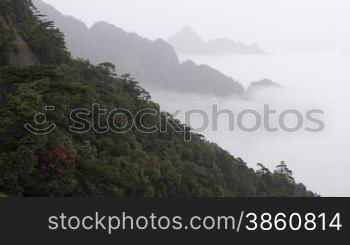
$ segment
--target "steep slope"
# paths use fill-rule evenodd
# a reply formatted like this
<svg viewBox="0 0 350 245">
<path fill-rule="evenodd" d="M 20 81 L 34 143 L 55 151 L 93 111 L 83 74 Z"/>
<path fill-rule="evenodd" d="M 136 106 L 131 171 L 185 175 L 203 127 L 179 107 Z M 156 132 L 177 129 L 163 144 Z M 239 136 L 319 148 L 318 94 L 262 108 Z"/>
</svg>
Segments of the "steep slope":
<svg viewBox="0 0 350 245">
<path fill-rule="evenodd" d="M 24 65 L 37 64 L 40 62 L 36 56 L 19 34 L 10 25 L 10 23 L 7 23 L 6 19 L 8 19 L 5 12 L 1 11 L 0 16 L 0 64 L 5 64 L 7 63 L 15 65 Z"/>
<path fill-rule="evenodd" d="M 53 64 L 59 64 L 69 60 L 69 54 L 66 49 L 63 34 L 56 29 L 51 21 L 39 21 L 38 18 L 39 14 L 34 11 L 34 8 L 29 0 L 18 1 L 0 0 L 0 63 L 5 64 L 24 65 L 37 64 L 41 62 Z"/>
<path fill-rule="evenodd" d="M 167 41 L 175 48 L 178 53 L 183 54 L 209 55 L 237 54 L 264 54 L 263 50 L 255 44 L 247 45 L 241 42 L 237 42 L 232 40 L 226 39 L 214 39 L 207 42 L 202 39 L 190 26 L 186 26 Z"/>
<path fill-rule="evenodd" d="M 110 24 L 103 22 L 98 22 L 89 29 L 81 22 L 71 17 L 64 16 L 52 7 L 45 3 L 39 0 L 35 0 L 34 2 L 40 11 L 54 21 L 57 26 L 64 32 L 69 49 L 75 57 L 80 57 L 88 59 L 95 64 L 108 61 L 116 65 L 118 74 L 131 74 L 144 86 L 151 89 L 156 88 L 161 88 L 174 91 L 207 94 L 214 94 L 220 96 L 225 96 L 233 94 L 240 96 L 244 93 L 244 89 L 239 83 L 219 72 L 207 66 L 197 66 L 193 67 L 194 62 L 180 64 L 179 60 L 172 46 L 161 40 L 151 41 L 132 33 L 128 33 Z M 207 74 L 210 76 L 204 76 L 201 74 Z"/>
<path fill-rule="evenodd" d="M 57 52 L 59 60 L 53 58 L 51 52 L 38 54 L 40 65 L 28 66 L 0 65 L 0 196 L 45 196 L 96 197 L 168 197 L 275 196 L 315 196 L 301 184 L 295 183 L 290 171 L 284 163 L 279 165 L 274 174 L 260 164 L 260 170 L 256 172 L 248 167 L 241 159 L 235 158 L 215 144 L 209 142 L 169 115 L 160 112 L 159 106 L 150 100 L 150 95 L 135 82 L 127 77 L 116 77 L 113 64 L 105 63 L 95 66 L 86 61 L 70 59 L 60 63 L 62 53 L 67 54 L 61 42 L 57 47 L 51 47 Z M 34 15 L 29 0 L 27 5 L 21 6 L 22 11 L 17 12 L 16 8 L 23 0 L 12 0 L 7 11 L 10 20 L 21 19 L 28 29 L 44 23 L 38 16 Z M 35 127 L 57 126 L 53 131 L 41 134 L 30 132 L 23 127 L 29 122 L 33 122 L 33 116 L 48 105 L 55 109 L 45 113 L 46 117 L 40 114 Z M 97 104 L 108 113 L 119 107 L 128 110 L 134 117 L 120 117 L 118 113 L 111 117 L 103 113 L 99 116 L 92 113 L 92 107 Z M 40 37 L 44 36 L 47 43 L 58 34 L 56 29 L 38 29 L 31 40 L 37 39 L 45 47 L 50 44 L 43 43 Z M 151 109 L 156 115 L 144 117 L 136 116 L 138 111 Z M 164 130 L 148 132 L 142 131 L 150 128 L 169 124 L 173 125 Z M 184 141 L 184 133 L 178 132 L 175 128 L 182 128 L 192 141 Z M 79 115 L 72 116 L 71 111 L 81 107 Z M 14 23 L 12 28 L 17 31 L 22 27 Z M 131 129 L 123 132 L 125 125 L 132 125 Z M 36 43 L 28 42 L 35 47 Z M 44 60 L 51 61 L 44 64 Z M 79 131 L 72 131 L 72 127 Z"/>
</svg>

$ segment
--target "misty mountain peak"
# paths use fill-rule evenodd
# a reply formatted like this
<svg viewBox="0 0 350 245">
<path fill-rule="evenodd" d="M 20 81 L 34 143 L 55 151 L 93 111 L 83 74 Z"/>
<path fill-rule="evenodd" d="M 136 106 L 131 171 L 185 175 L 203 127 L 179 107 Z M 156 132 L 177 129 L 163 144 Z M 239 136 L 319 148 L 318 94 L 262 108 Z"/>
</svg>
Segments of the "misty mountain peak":
<svg viewBox="0 0 350 245">
<path fill-rule="evenodd" d="M 191 26 L 187 25 L 188 26 L 184 26 L 182 30 L 179 32 L 177 33 L 182 33 L 195 35 L 199 36 L 198 35 L 193 29 Z"/>
<path fill-rule="evenodd" d="M 176 43 L 180 43 L 183 45 L 200 45 L 204 44 L 204 40 L 195 32 L 191 26 L 187 25 L 181 31 L 177 32 L 174 36 L 169 39 L 170 44 L 171 43 L 175 42 Z"/>
<path fill-rule="evenodd" d="M 40 5 L 39 11 L 47 15 L 49 19 L 53 19 L 57 25 L 64 32 L 69 49 L 74 57 L 81 57 L 90 60 L 91 63 L 96 64 L 106 62 L 110 62 L 115 65 L 118 74 L 130 74 L 139 81 L 141 85 L 150 89 L 157 88 L 171 90 L 182 92 L 205 94 L 213 94 L 219 96 L 237 95 L 242 96 L 244 92 L 242 85 L 218 71 L 208 66 L 197 65 L 193 62 L 188 62 L 180 63 L 179 59 L 173 47 L 168 43 L 160 39 L 153 41 L 138 35 L 135 33 L 130 33 L 112 24 L 102 21 L 97 22 L 90 28 L 82 27 L 80 22 L 73 18 L 69 18 L 58 12 L 53 13 L 47 5 Z M 191 27 L 186 27 L 177 34 L 176 40 L 183 40 L 187 46 L 188 40 L 192 40 L 193 47 L 200 46 L 206 43 L 195 33 Z"/>
<path fill-rule="evenodd" d="M 189 25 L 185 25 L 187 26 L 184 26 L 182 31 L 189 31 L 193 32 L 193 28 Z"/>
<path fill-rule="evenodd" d="M 262 79 L 262 80 L 254 82 L 252 82 L 248 88 L 246 93 L 248 96 L 253 94 L 254 93 L 265 90 L 266 89 L 279 89 L 283 88 L 280 84 L 276 83 L 269 79 Z"/>
<path fill-rule="evenodd" d="M 265 52 L 255 44 L 247 45 L 243 43 L 238 41 L 234 41 L 226 38 L 219 38 L 211 40 L 207 42 L 202 39 L 199 34 L 196 33 L 191 26 L 185 26 L 182 30 L 178 32 L 172 37 L 167 41 L 175 48 L 178 53 L 183 54 L 189 54 L 210 55 L 234 53 L 239 54 L 262 54 Z"/>
<path fill-rule="evenodd" d="M 115 26 L 107 22 L 103 21 L 98 21 L 93 24 L 91 28 L 92 30 L 95 29 L 106 31 L 108 32 L 109 31 L 121 30 L 122 29 L 118 28 Z"/>
</svg>

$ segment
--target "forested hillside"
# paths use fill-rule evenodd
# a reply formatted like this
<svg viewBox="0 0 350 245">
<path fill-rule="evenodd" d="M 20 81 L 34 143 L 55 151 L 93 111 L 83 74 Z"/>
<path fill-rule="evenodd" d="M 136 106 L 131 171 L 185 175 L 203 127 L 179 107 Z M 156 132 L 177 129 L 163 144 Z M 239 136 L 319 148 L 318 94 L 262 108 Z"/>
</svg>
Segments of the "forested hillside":
<svg viewBox="0 0 350 245">
<path fill-rule="evenodd" d="M 30 1 L 16 0 L 0 0 L 0 51 L 0 196 L 56 196 L 79 197 L 234 197 L 261 196 L 316 196 L 303 185 L 295 183 L 292 173 L 284 163 L 279 164 L 275 172 L 271 172 L 262 165 L 257 172 L 247 167 L 243 160 L 235 158 L 215 144 L 209 142 L 202 136 L 192 132 L 185 126 L 187 133 L 191 133 L 192 140 L 188 142 L 184 140 L 184 135 L 170 128 L 166 132 L 142 133 L 134 128 L 126 133 L 119 134 L 111 132 L 101 134 L 92 131 L 82 134 L 75 134 L 67 131 L 72 123 L 69 117 L 71 110 L 78 108 L 89 108 L 95 103 L 110 111 L 116 108 L 123 108 L 135 113 L 145 108 L 157 110 L 160 116 L 147 118 L 143 123 L 150 127 L 171 122 L 175 125 L 184 126 L 170 115 L 159 112 L 159 105 L 151 101 L 150 95 L 128 76 L 116 75 L 114 66 L 108 62 L 93 66 L 89 61 L 72 59 L 66 49 L 63 36 L 54 26 L 52 22 L 42 21 L 43 17 L 35 11 Z M 29 133 L 24 127 L 25 123 L 33 121 L 33 117 L 37 112 L 41 112 L 46 105 L 54 106 L 55 111 L 47 114 L 48 121 L 56 123 L 57 128 L 50 134 L 42 136 Z M 21 38 L 27 49 L 35 55 L 37 63 L 12 62 L 10 56 L 17 56 L 22 47 L 18 47 L 16 38 Z M 136 118 L 136 124 L 140 123 L 141 118 Z M 97 122 L 90 118 L 91 124 Z"/>
</svg>

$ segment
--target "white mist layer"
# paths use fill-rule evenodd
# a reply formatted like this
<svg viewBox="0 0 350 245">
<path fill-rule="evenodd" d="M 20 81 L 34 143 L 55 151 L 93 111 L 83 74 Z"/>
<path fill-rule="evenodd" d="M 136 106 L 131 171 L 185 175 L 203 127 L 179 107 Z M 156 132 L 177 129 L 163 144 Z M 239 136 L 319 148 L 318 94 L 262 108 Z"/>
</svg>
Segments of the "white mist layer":
<svg viewBox="0 0 350 245">
<path fill-rule="evenodd" d="M 228 116 L 219 115 L 218 130 L 213 130 L 212 123 L 206 130 L 199 132 L 206 136 L 208 140 L 216 143 L 231 153 L 236 157 L 240 157 L 247 162 L 250 167 L 255 167 L 258 162 L 268 166 L 272 171 L 280 161 L 285 161 L 294 172 L 296 180 L 302 182 L 310 189 L 324 196 L 350 196 L 350 179 L 348 175 L 350 168 L 348 144 L 350 137 L 350 98 L 349 94 L 350 86 L 350 55 L 320 54 L 315 55 L 303 54 L 274 55 L 199 57 L 182 57 L 182 59 L 190 58 L 198 63 L 210 65 L 248 86 L 250 82 L 268 78 L 285 87 L 281 90 L 277 89 L 266 90 L 254 96 L 250 101 L 238 101 L 233 98 L 222 98 L 158 91 L 151 90 L 154 100 L 162 104 L 162 109 L 171 113 L 177 110 L 187 110 L 200 109 L 207 112 L 211 119 L 211 105 L 218 104 L 218 110 L 230 110 L 235 113 L 234 130 L 230 132 Z M 281 129 L 277 132 L 267 132 L 263 126 L 255 132 L 244 132 L 237 127 L 237 115 L 242 111 L 248 109 L 258 110 L 262 115 L 265 103 L 269 105 L 270 109 L 276 110 L 277 114 L 271 116 L 271 125 L 278 126 L 278 115 L 285 110 L 293 109 L 305 114 L 308 110 L 315 109 L 323 110 L 325 114 L 314 116 L 323 121 L 326 127 L 322 132 L 314 133 L 306 131 L 306 127 L 316 127 L 305 119 L 303 128 L 296 133 L 284 132 Z M 195 114 L 191 119 L 191 126 L 197 128 L 202 125 L 202 116 Z M 250 128 L 255 122 L 254 117 L 247 116 L 243 124 Z M 296 123 L 296 119 L 292 117 L 286 117 L 286 124 L 292 127 Z M 180 113 L 177 117 L 185 121 L 184 113 Z"/>
</svg>

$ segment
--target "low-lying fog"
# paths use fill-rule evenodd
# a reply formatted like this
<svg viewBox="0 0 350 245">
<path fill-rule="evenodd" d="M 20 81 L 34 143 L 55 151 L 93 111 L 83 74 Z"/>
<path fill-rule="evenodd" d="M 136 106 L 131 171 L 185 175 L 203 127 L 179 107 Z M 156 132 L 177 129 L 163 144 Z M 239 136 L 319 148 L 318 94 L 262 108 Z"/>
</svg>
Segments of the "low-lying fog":
<svg viewBox="0 0 350 245">
<path fill-rule="evenodd" d="M 350 196 L 349 159 L 347 140 L 350 138 L 350 111 L 348 107 L 350 98 L 347 84 L 350 80 L 350 71 L 348 67 L 350 63 L 350 55 L 333 54 L 270 54 L 268 55 L 201 57 L 182 57 L 183 60 L 189 58 L 199 63 L 210 65 L 230 76 L 237 79 L 247 87 L 250 82 L 268 78 L 282 85 L 285 89 L 270 89 L 259 92 L 248 100 L 244 101 L 231 98 L 219 98 L 186 94 L 182 94 L 160 91 L 152 91 L 153 99 L 162 104 L 162 109 L 172 112 L 180 109 L 184 111 L 196 109 L 200 109 L 208 113 L 210 120 L 210 125 L 202 132 L 209 140 L 217 143 L 237 157 L 243 158 L 251 167 L 255 167 L 258 162 L 264 164 L 272 169 L 281 161 L 285 161 L 294 172 L 296 179 L 306 184 L 308 188 L 324 196 Z M 257 110 L 263 118 L 264 105 L 269 105 L 271 110 L 277 110 L 276 114 L 270 116 L 271 124 L 280 128 L 278 132 L 267 132 L 263 126 L 255 132 L 246 132 L 237 125 L 237 115 L 244 110 L 249 109 Z M 289 109 L 297 110 L 304 115 L 304 123 L 303 128 L 296 132 L 285 132 L 278 125 L 279 115 Z M 216 103 L 219 110 L 231 110 L 235 114 L 234 130 L 230 132 L 228 116 L 223 114 L 218 117 L 218 130 L 213 130 L 212 121 L 212 107 Z M 317 124 L 309 121 L 305 116 L 308 111 L 313 109 L 323 110 L 325 114 L 315 114 L 314 117 L 324 122 L 326 128 L 321 132 L 310 132 L 305 130 L 306 127 L 317 128 Z M 203 116 L 194 113 L 191 119 L 191 125 L 195 128 L 201 127 L 203 123 Z M 285 117 L 287 127 L 293 128 L 297 124 L 296 116 L 289 115 Z M 244 116 L 243 124 L 247 127 L 253 127 L 256 119 L 251 115 Z M 185 112 L 178 114 L 178 118 L 185 120 Z"/>
</svg>

